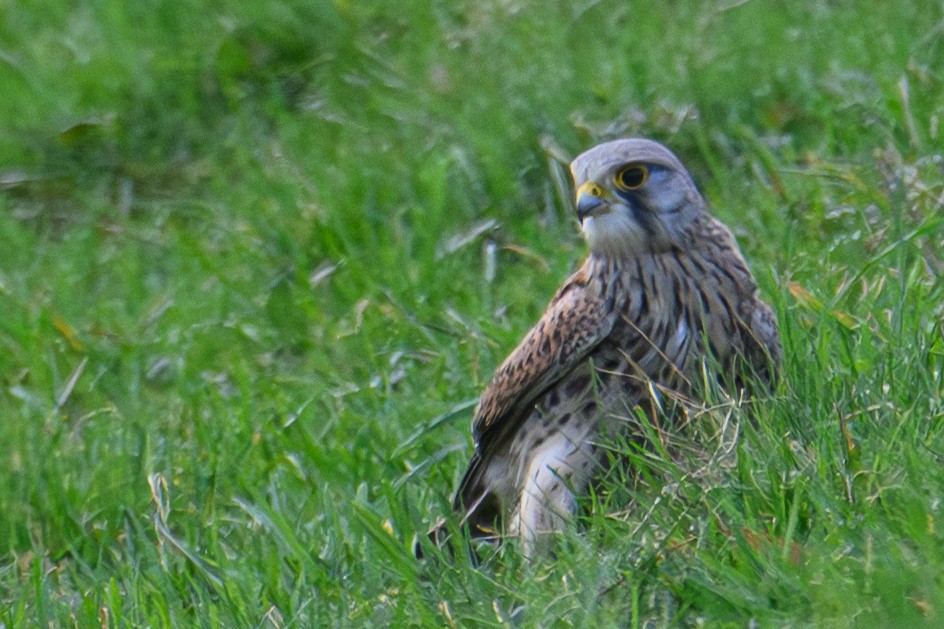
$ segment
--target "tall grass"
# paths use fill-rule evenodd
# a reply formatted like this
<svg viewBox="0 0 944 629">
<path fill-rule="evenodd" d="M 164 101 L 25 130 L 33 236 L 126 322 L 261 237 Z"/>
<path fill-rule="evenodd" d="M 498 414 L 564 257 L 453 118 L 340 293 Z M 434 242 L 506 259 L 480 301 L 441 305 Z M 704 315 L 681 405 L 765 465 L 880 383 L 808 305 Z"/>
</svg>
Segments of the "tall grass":
<svg viewBox="0 0 944 629">
<path fill-rule="evenodd" d="M 5 4 L 0 21 L 0 460 L 0 624 L 7 626 L 709 625 L 936 626 L 944 612 L 942 369 L 942 194 L 944 11 L 939 3 L 772 2 L 301 2 L 271 4 L 47 2 Z M 570 213 L 566 160 L 601 139 L 640 134 L 664 141 L 686 162 L 720 218 L 731 225 L 780 320 L 786 358 L 783 386 L 750 410 L 720 404 L 695 430 L 698 456 L 665 459 L 627 450 L 636 472 L 606 479 L 551 558 L 527 567 L 511 543 L 476 567 L 463 555 L 416 562 L 413 538 L 444 512 L 471 447 L 467 427 L 472 403 L 496 366 L 585 253 Z"/>
</svg>

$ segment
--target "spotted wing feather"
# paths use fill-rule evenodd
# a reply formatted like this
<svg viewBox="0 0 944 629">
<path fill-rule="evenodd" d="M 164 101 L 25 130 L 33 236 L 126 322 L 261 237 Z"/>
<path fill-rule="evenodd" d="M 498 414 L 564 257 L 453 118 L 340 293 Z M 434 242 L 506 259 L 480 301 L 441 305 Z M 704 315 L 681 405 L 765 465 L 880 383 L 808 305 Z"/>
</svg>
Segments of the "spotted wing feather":
<svg viewBox="0 0 944 629">
<path fill-rule="evenodd" d="M 573 370 L 611 331 L 619 315 L 618 291 L 607 290 L 606 279 L 588 273 L 586 265 L 567 280 L 550 302 L 542 317 L 496 371 L 481 397 L 473 416 L 472 433 L 477 446 L 455 496 L 455 508 L 465 512 L 465 518 L 476 535 L 489 534 L 488 526 L 496 519 L 501 507 L 482 481 L 495 453 L 516 429 L 532 407 L 548 389 Z"/>
<path fill-rule="evenodd" d="M 517 419 L 551 386 L 575 367 L 603 339 L 609 334 L 619 315 L 620 304 L 615 303 L 618 297 L 617 291 L 609 291 L 599 278 L 592 278 L 582 269 L 569 278 L 550 302 L 544 314 L 497 370 L 482 395 L 472 420 L 472 433 L 479 452 L 485 449 L 494 436 L 514 428 Z"/>
</svg>

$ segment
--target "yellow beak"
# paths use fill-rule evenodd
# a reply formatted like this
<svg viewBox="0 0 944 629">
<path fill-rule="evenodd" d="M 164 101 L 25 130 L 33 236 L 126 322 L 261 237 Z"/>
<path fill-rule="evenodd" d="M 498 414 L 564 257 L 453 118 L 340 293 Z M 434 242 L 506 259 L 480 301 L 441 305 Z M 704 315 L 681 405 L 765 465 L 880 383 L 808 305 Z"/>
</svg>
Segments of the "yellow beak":
<svg viewBox="0 0 944 629">
<path fill-rule="evenodd" d="M 576 191 L 575 208 L 580 222 L 582 223 L 585 217 L 593 213 L 608 204 L 608 193 L 598 185 L 592 182 L 586 182 L 579 187 Z"/>
</svg>

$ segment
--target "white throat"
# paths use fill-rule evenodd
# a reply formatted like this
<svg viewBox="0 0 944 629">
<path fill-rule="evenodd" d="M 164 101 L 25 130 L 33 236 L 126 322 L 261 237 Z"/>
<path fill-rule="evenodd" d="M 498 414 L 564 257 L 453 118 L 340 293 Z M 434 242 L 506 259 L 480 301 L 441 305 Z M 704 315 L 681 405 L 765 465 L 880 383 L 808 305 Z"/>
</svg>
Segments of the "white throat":
<svg viewBox="0 0 944 629">
<path fill-rule="evenodd" d="M 608 213 L 585 217 L 581 226 L 583 232 L 592 253 L 608 257 L 632 257 L 650 251 L 652 247 L 651 238 L 629 214 L 624 208 L 615 208 Z"/>
</svg>

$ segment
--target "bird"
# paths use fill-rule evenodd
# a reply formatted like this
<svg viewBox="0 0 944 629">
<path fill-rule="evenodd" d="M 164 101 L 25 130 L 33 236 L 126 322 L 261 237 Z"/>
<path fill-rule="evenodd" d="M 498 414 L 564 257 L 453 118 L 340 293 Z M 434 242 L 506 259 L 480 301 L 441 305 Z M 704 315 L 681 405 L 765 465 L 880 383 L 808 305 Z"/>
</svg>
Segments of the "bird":
<svg viewBox="0 0 944 629">
<path fill-rule="evenodd" d="M 730 230 L 713 216 L 686 168 L 667 147 L 650 139 L 632 138 L 604 142 L 575 157 L 570 167 L 575 189 L 575 214 L 589 251 L 585 262 L 554 294 L 541 317 L 494 373 L 476 405 L 472 419 L 473 453 L 454 497 L 453 509 L 472 537 L 497 542 L 507 537 L 518 539 L 525 557 L 538 556 L 554 533 L 565 530 L 577 510 L 579 501 L 608 459 L 599 443 L 608 436 L 625 434 L 628 412 L 659 413 L 661 395 L 693 395 L 693 384 L 709 363 L 729 387 L 752 381 L 769 387 L 775 380 L 782 354 L 775 313 L 759 296 L 757 285 Z"/>
</svg>

